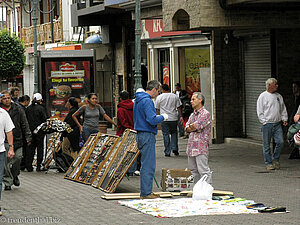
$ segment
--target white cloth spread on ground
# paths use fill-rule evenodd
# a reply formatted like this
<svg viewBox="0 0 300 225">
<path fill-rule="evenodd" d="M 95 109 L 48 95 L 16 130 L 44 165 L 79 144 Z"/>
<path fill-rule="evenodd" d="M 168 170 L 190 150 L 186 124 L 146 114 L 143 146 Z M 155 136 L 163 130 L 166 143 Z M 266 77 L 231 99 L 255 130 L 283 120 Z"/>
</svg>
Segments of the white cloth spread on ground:
<svg viewBox="0 0 300 225">
<path fill-rule="evenodd" d="M 219 201 L 215 200 L 193 200 L 189 198 L 167 199 L 161 198 L 155 199 L 134 200 L 126 201 L 119 201 L 118 203 L 125 206 L 135 209 L 143 213 L 152 215 L 158 217 L 181 217 L 185 216 L 206 215 L 232 214 L 243 214 L 258 213 L 258 211 L 253 209 L 247 209 L 246 206 L 247 205 L 256 203 L 252 200 L 239 199 L 233 200 L 223 200 Z"/>
</svg>

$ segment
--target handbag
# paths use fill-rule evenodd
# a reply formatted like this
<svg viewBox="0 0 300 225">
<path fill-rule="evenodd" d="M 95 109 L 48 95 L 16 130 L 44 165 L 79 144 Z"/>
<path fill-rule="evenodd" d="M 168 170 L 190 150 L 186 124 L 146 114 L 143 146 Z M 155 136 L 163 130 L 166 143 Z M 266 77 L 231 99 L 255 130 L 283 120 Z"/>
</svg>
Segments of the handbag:
<svg viewBox="0 0 300 225">
<path fill-rule="evenodd" d="M 193 200 L 211 200 L 214 188 L 208 183 L 206 181 L 208 177 L 206 174 L 201 177 L 201 178 L 195 185 L 193 188 L 193 197 L 192 195 Z"/>
<path fill-rule="evenodd" d="M 85 142 L 83 138 L 82 134 L 81 132 L 79 139 L 79 147 L 82 148 L 83 147 Z"/>
</svg>

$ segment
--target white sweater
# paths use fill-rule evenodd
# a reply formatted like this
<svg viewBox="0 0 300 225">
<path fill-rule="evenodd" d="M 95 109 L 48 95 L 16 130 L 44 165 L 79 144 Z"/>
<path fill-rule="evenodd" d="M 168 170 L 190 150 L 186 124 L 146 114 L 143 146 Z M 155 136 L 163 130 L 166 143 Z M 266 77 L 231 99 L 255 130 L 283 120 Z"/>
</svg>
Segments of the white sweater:
<svg viewBox="0 0 300 225">
<path fill-rule="evenodd" d="M 286 121 L 288 120 L 288 116 L 286 108 L 282 97 L 279 93 L 275 92 L 276 93 L 270 93 L 266 91 L 262 92 L 264 93 L 261 93 L 257 101 L 257 113 L 260 123 L 264 124 L 269 123 L 276 123 L 282 121 Z"/>
</svg>

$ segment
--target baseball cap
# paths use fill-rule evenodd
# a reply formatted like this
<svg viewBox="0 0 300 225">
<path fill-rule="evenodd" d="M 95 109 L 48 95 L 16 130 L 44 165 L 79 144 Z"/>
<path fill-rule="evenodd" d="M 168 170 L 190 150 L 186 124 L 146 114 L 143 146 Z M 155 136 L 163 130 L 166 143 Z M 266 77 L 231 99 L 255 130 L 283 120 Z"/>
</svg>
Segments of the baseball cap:
<svg viewBox="0 0 300 225">
<path fill-rule="evenodd" d="M 38 101 L 43 99 L 41 94 L 40 93 L 36 93 L 33 95 L 33 99 L 34 98 Z"/>
</svg>

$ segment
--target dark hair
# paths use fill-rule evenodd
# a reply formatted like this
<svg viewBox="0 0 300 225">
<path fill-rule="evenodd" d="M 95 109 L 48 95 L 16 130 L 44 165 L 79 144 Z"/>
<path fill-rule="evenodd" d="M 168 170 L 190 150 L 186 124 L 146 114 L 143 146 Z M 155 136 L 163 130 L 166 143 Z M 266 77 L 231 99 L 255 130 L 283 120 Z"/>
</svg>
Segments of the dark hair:
<svg viewBox="0 0 300 225">
<path fill-rule="evenodd" d="M 89 93 L 87 96 L 88 99 L 92 99 L 90 98 L 94 95 L 98 97 L 99 96 L 95 93 Z"/>
<path fill-rule="evenodd" d="M 165 91 L 169 91 L 169 86 L 167 84 L 163 84 L 162 87 L 163 90 Z"/>
<path fill-rule="evenodd" d="M 129 99 L 129 93 L 125 90 L 124 90 L 120 92 L 120 98 L 123 100 L 125 100 Z"/>
<path fill-rule="evenodd" d="M 78 103 L 75 97 L 70 97 L 68 100 L 68 101 L 72 107 L 77 108 L 78 108 Z"/>
<path fill-rule="evenodd" d="M 12 87 L 10 91 L 10 93 L 13 97 L 15 91 L 20 91 L 18 87 Z"/>
<path fill-rule="evenodd" d="M 30 101 L 30 97 L 28 95 L 24 95 L 20 97 L 19 96 L 18 100 L 21 104 L 22 103 L 26 101 Z"/>
<path fill-rule="evenodd" d="M 296 84 L 300 89 L 300 81 L 293 81 L 292 84 Z"/>
<path fill-rule="evenodd" d="M 177 87 L 181 88 L 181 84 L 180 83 L 176 83 L 175 86 L 179 86 Z"/>
</svg>

